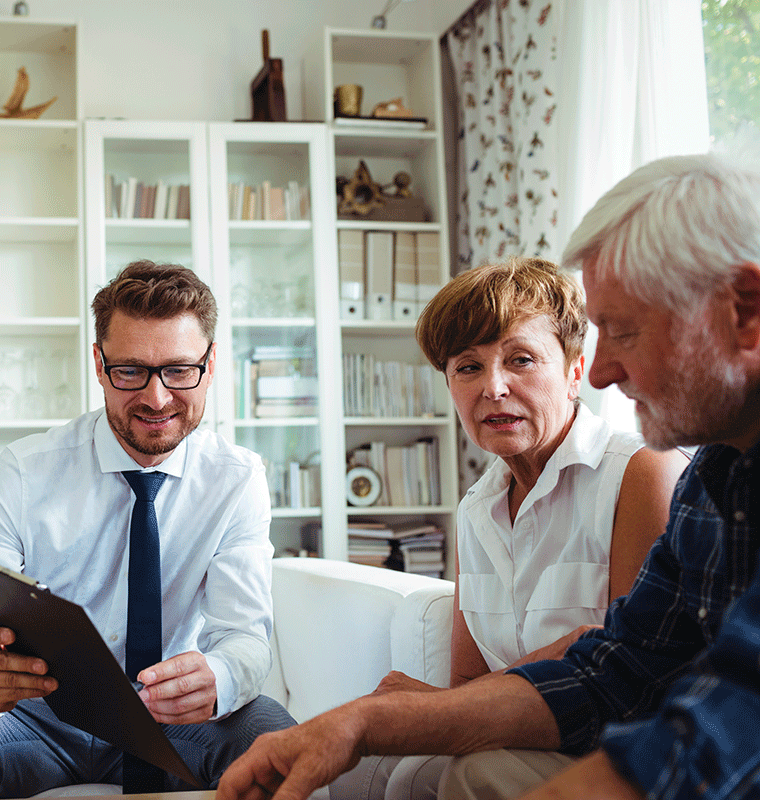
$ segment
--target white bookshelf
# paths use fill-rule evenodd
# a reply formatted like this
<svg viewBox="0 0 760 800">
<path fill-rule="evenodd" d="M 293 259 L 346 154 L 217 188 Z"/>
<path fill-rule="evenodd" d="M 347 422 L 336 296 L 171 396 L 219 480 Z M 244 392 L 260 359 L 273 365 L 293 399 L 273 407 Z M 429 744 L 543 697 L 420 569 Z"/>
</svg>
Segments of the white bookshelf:
<svg viewBox="0 0 760 800">
<path fill-rule="evenodd" d="M 308 116 L 325 120 L 328 128 L 334 175 L 350 179 L 362 159 L 376 182 L 388 186 L 398 171 L 411 175 L 413 194 L 424 199 L 428 217 L 424 222 L 365 220 L 360 218 L 336 219 L 336 230 L 403 232 L 437 234 L 439 246 L 438 284 L 443 285 L 450 278 L 438 38 L 432 35 L 379 30 L 356 31 L 326 27 L 320 47 L 313 48 L 306 70 L 306 107 Z M 347 452 L 371 441 L 383 441 L 387 446 L 405 445 L 425 436 L 438 438 L 441 503 L 435 506 L 401 506 L 375 505 L 368 507 L 343 506 L 346 519 L 374 519 L 399 522 L 429 520 L 441 526 L 447 532 L 447 577 L 453 577 L 458 474 L 455 414 L 443 378 L 436 373 L 436 414 L 432 417 L 343 417 L 342 422 Z M 352 318 L 340 320 L 340 353 L 372 354 L 376 359 L 417 364 L 427 363 L 414 338 L 414 321 L 399 320 L 378 321 Z M 370 119 L 335 120 L 333 101 L 335 88 L 342 84 L 359 84 L 364 92 L 360 114 L 367 118 L 376 104 L 398 97 L 418 117 L 427 120 L 423 127 L 405 127 Z"/>
<path fill-rule="evenodd" d="M 86 310 L 84 305 L 81 146 L 78 105 L 78 31 L 75 22 L 8 17 L 0 20 L 0 93 L 3 101 L 11 94 L 20 67 L 26 68 L 30 84 L 22 106 L 26 108 L 57 98 L 39 119 L 0 119 L 0 259 L 4 289 L 0 296 L 0 444 L 62 422 L 84 410 L 86 403 L 84 352 Z"/>
</svg>

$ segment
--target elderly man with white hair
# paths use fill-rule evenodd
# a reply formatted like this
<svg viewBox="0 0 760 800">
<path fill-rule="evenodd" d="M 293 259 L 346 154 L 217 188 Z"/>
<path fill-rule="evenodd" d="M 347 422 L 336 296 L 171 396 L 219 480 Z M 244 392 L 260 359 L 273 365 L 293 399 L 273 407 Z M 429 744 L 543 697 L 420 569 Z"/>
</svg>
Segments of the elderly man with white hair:
<svg viewBox="0 0 760 800">
<path fill-rule="evenodd" d="M 710 154 L 653 161 L 619 183 L 590 210 L 570 240 L 563 264 L 583 269 L 589 317 L 599 328 L 597 351 L 588 379 L 598 388 L 616 384 L 633 399 L 649 446 L 702 445 L 676 487 L 667 529 L 653 546 L 629 594 L 612 602 L 603 628 L 587 632 L 560 659 L 541 661 L 484 677 L 447 692 L 407 692 L 362 698 L 294 728 L 262 736 L 225 773 L 217 795 L 222 800 L 275 796 L 276 800 L 296 800 L 371 753 L 445 753 L 459 755 L 440 781 L 439 798 L 508 798 L 534 787 L 524 799 L 737 798 L 760 796 L 760 598 L 758 492 L 760 461 L 760 161 L 751 154 Z M 552 777 L 546 770 L 517 774 L 516 765 L 526 763 L 513 749 L 555 750 L 570 756 L 586 756 Z"/>
</svg>

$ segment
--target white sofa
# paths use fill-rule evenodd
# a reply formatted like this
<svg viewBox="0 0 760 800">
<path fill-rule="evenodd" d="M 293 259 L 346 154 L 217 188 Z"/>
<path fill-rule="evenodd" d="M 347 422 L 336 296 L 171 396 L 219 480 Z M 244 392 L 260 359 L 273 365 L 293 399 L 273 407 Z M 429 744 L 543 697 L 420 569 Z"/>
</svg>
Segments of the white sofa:
<svg viewBox="0 0 760 800">
<path fill-rule="evenodd" d="M 328 709 L 370 692 L 390 670 L 400 670 L 420 680 L 444 687 L 449 681 L 451 627 L 454 586 L 452 582 L 337 561 L 309 558 L 284 558 L 273 561 L 274 630 L 272 638 L 273 666 L 262 692 L 280 701 L 299 723 Z M 67 787 L 42 793 L 47 796 L 121 793 L 120 787 L 93 784 Z"/>
</svg>

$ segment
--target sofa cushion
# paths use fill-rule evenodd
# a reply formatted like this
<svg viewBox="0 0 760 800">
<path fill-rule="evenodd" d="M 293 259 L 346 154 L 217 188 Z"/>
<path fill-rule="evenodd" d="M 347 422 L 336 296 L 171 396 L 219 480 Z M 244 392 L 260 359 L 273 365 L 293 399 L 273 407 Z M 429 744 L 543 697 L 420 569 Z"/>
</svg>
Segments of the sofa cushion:
<svg viewBox="0 0 760 800">
<path fill-rule="evenodd" d="M 440 685 L 448 685 L 449 675 L 453 582 L 327 559 L 282 558 L 274 560 L 272 588 L 274 612 L 273 668 L 262 692 L 278 699 L 299 722 L 371 691 L 391 669 L 399 669 L 416 678 Z"/>
</svg>

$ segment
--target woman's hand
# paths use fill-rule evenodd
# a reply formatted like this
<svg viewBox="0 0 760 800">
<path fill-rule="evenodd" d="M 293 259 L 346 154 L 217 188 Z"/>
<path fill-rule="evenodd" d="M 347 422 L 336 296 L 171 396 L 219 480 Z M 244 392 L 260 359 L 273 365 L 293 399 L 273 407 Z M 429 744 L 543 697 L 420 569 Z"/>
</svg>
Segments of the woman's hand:
<svg viewBox="0 0 760 800">
<path fill-rule="evenodd" d="M 383 678 L 372 694 L 378 695 L 387 694 L 400 691 L 412 691 L 419 692 L 424 691 L 428 692 L 441 691 L 441 689 L 410 677 L 403 673 L 398 671 L 392 671 Z"/>
<path fill-rule="evenodd" d="M 512 668 L 542 660 L 557 660 L 563 657 L 568 647 L 572 644 L 584 633 L 589 630 L 604 627 L 601 625 L 582 625 L 549 645 L 534 651 L 509 665 Z"/>
</svg>

